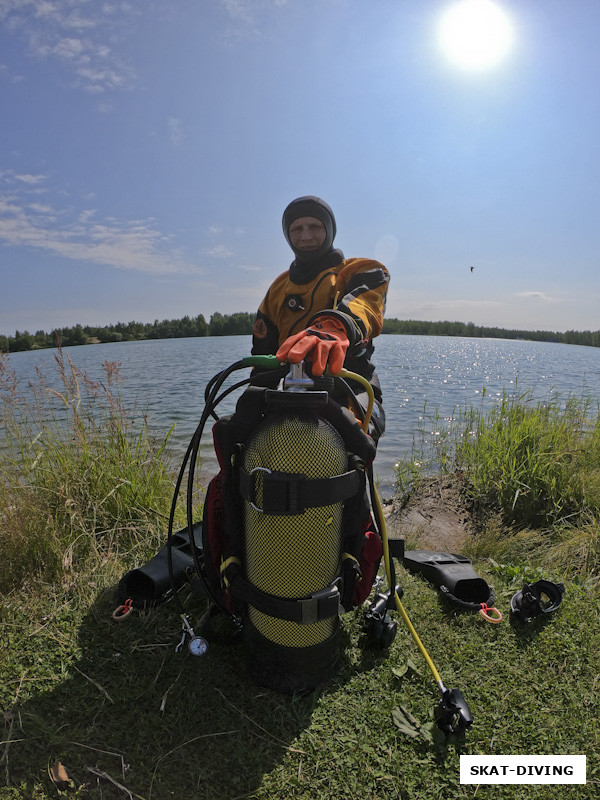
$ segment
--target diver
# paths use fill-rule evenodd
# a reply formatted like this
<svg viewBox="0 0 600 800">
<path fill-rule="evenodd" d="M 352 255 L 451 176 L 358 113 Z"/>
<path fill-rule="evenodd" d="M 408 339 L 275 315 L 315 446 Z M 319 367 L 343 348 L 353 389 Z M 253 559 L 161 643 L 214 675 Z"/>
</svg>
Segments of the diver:
<svg viewBox="0 0 600 800">
<path fill-rule="evenodd" d="M 292 201 L 284 211 L 282 222 L 284 235 L 295 256 L 289 268 L 276 278 L 268 290 L 258 310 L 253 332 L 252 355 L 274 354 L 281 361 L 296 363 L 306 359 L 313 377 L 322 376 L 327 366 L 332 374 L 338 374 L 342 368 L 360 374 L 370 382 L 374 390 L 375 402 L 370 433 L 376 443 L 385 430 L 385 422 L 380 385 L 371 359 L 373 352 L 373 338 L 381 333 L 390 276 L 388 270 L 379 262 L 364 258 L 345 258 L 342 251 L 333 247 L 337 224 L 332 210 L 326 202 L 316 196 L 302 196 Z M 360 404 L 366 407 L 366 393 L 359 384 L 353 382 L 352 387 Z M 254 382 L 268 385 L 269 374 L 257 374 Z M 333 397 L 343 404 L 346 400 L 343 394 L 339 397 Z"/>
<path fill-rule="evenodd" d="M 383 265 L 367 258 L 347 258 L 333 246 L 337 226 L 331 208 L 319 198 L 310 196 L 294 199 L 283 214 L 283 232 L 296 257 L 287 271 L 274 280 L 258 310 L 253 333 L 252 355 L 228 367 L 208 382 L 205 407 L 179 473 L 171 509 L 168 544 L 143 568 L 127 573 L 120 585 L 121 603 L 116 618 L 126 615 L 132 604 L 143 607 L 175 597 L 183 623 L 181 646 L 187 637 L 191 648 L 206 648 L 204 637 L 196 635 L 176 593 L 194 568 L 200 580 L 197 591 L 211 601 L 198 631 L 207 631 L 215 609 L 234 623 L 235 631 L 242 631 L 253 678 L 262 684 L 293 691 L 315 685 L 337 667 L 340 643 L 338 615 L 362 604 L 371 590 L 383 552 L 381 533 L 372 513 L 373 480 L 371 467 L 384 426 L 380 387 L 372 362 L 373 338 L 381 333 L 389 274 Z M 195 522 L 193 502 L 194 470 L 205 423 L 214 417 L 213 438 L 220 469 L 207 486 L 201 523 Z M 309 377 L 310 391 L 273 391 L 289 372 L 289 365 L 302 362 Z M 173 533 L 174 512 L 188 461 L 187 529 Z M 218 417 L 214 409 L 229 392 L 251 382 L 238 399 L 234 414 Z M 222 392 L 223 383 L 233 371 L 252 365 L 252 376 Z"/>
</svg>

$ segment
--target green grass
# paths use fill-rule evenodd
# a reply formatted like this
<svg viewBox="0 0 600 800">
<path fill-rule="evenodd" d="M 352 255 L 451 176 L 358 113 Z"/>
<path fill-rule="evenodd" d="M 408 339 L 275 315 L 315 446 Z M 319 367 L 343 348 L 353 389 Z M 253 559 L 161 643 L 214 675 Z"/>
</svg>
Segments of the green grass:
<svg viewBox="0 0 600 800">
<path fill-rule="evenodd" d="M 0 545 L 3 591 L 0 601 L 0 697 L 4 726 L 0 747 L 0 800 L 50 800 L 60 793 L 72 798 L 199 798 L 203 800 L 353 798 L 364 800 L 459 798 L 546 800 L 593 797 L 600 786 L 600 656 L 598 570 L 598 522 L 593 473 L 598 426 L 588 404 L 585 421 L 575 413 L 568 425 L 559 406 L 531 421 L 524 409 L 508 409 L 486 421 L 467 415 L 465 427 L 455 426 L 455 442 L 445 441 L 444 468 L 459 464 L 462 483 L 477 511 L 482 529 L 469 546 L 479 572 L 494 587 L 505 621 L 491 626 L 476 614 L 455 612 L 429 584 L 398 568 L 406 608 L 448 687 L 459 688 L 468 700 L 475 721 L 462 740 L 431 738 L 431 717 L 439 691 L 402 622 L 390 651 L 376 652 L 363 648 L 361 610 L 345 615 L 343 660 L 337 677 L 307 697 L 285 697 L 256 687 L 246 679 L 241 645 L 212 644 L 204 659 L 175 651 L 182 627 L 173 603 L 118 624 L 112 620 L 117 578 L 134 563 L 144 563 L 163 541 L 173 479 L 160 448 L 154 445 L 146 430 L 132 429 L 113 394 L 115 386 L 91 384 L 63 359 L 65 387 L 52 417 L 41 401 L 25 408 L 4 364 L 4 424 L 10 438 L 3 450 Z M 460 754 L 571 754 L 586 753 L 588 786 L 460 786 Z M 571 453 L 565 478 L 577 503 L 549 498 L 544 508 L 532 479 L 501 464 L 501 452 L 511 461 L 524 428 L 530 430 L 529 451 L 535 463 L 550 463 L 535 450 Z M 522 626 L 508 619 L 509 600 L 524 582 L 539 577 L 564 581 L 568 590 L 558 613 Z M 488 490 L 496 475 L 514 475 L 529 486 L 536 501 L 536 526 L 524 516 L 512 519 L 511 486 L 492 494 Z M 423 726 L 413 738 L 394 725 L 394 711 L 402 705 Z M 71 781 L 69 787 L 57 787 L 50 776 L 60 763 Z M 183 593 L 193 621 L 200 618 L 203 601 Z M 477 468 L 482 458 L 490 464 L 486 481 Z M 536 472 L 556 475 L 553 464 Z M 404 482 L 419 480 L 413 469 Z"/>
<path fill-rule="evenodd" d="M 401 572 L 407 609 L 449 687 L 459 687 L 467 698 L 476 721 L 463 740 L 435 744 L 422 737 L 411 739 L 393 725 L 392 712 L 401 704 L 425 725 L 437 701 L 437 688 L 403 627 L 388 653 L 363 651 L 359 616 L 346 618 L 344 660 L 340 674 L 320 691 L 306 698 L 285 698 L 250 684 L 244 674 L 241 647 L 214 645 L 203 659 L 175 653 L 179 624 L 173 608 L 167 606 L 119 625 L 109 618 L 114 602 L 110 592 L 91 587 L 87 599 L 50 590 L 25 606 L 18 595 L 2 601 L 3 648 L 2 697 L 5 721 L 1 797 L 44 798 L 56 796 L 47 769 L 60 761 L 76 787 L 68 794 L 75 797 L 118 797 L 111 779 L 139 797 L 258 798 L 400 798 L 473 797 L 476 788 L 458 785 L 459 754 L 588 754 L 589 797 L 600 780 L 598 710 L 600 699 L 597 622 L 600 606 L 579 584 L 570 584 L 561 609 L 551 620 L 520 627 L 487 624 L 476 614 L 458 614 L 441 605 L 434 591 L 423 582 Z M 536 798 L 582 797 L 582 787 L 480 787 L 477 797 Z M 520 581 L 517 574 L 484 570 L 483 574 L 495 586 L 499 606 L 505 610 Z M 410 659 L 419 669 L 398 677 Z"/>
<path fill-rule="evenodd" d="M 505 396 L 487 417 L 472 412 L 465 420 L 468 426 L 455 451 L 454 466 L 465 473 L 467 492 L 479 510 L 493 505 L 501 512 L 506 523 L 518 526 L 545 528 L 565 523 L 579 522 L 587 516 L 594 517 L 600 514 L 600 415 L 589 400 L 570 398 L 564 403 L 555 398 L 548 402 L 531 403 L 526 395 L 516 400 Z"/>
<path fill-rule="evenodd" d="M 468 548 L 472 556 L 524 564 L 532 563 L 568 578 L 578 575 L 597 587 L 600 574 L 600 413 L 597 399 L 554 396 L 549 401 L 534 401 L 528 392 L 516 397 L 505 395 L 489 412 L 469 406 L 450 420 L 442 421 L 438 415 L 423 418 L 412 459 L 400 462 L 397 468 L 398 486 L 404 494 L 410 493 L 419 478 L 415 460 L 424 472 L 442 471 L 458 483 L 478 525 L 478 533 Z"/>
<path fill-rule="evenodd" d="M 126 557 L 134 560 L 164 539 L 164 525 L 174 486 L 164 451 L 165 441 L 160 446 L 153 442 L 144 421 L 135 430 L 115 393 L 120 379 L 117 364 L 105 362 L 106 381 L 94 382 L 76 368 L 62 350 L 55 357 L 54 381 L 39 373 L 34 384 L 21 388 L 5 357 L 0 356 L 0 533 L 3 568 L 0 572 L 0 591 L 10 591 L 33 579 L 45 581 L 73 580 L 107 562 L 119 563 Z"/>
</svg>

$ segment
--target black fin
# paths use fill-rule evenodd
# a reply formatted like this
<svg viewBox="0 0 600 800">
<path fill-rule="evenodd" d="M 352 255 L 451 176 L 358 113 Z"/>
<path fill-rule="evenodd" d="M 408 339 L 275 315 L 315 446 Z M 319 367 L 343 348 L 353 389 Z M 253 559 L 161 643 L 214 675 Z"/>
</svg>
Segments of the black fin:
<svg viewBox="0 0 600 800">
<path fill-rule="evenodd" d="M 187 528 L 171 535 L 171 555 L 174 587 L 171 582 L 168 563 L 168 543 L 146 564 L 130 571 L 123 576 L 118 586 L 119 601 L 123 603 L 130 599 L 134 608 L 142 609 L 156 606 L 168 600 L 176 590 L 192 577 L 195 565 L 190 537 Z M 201 524 L 196 524 L 194 528 L 195 539 L 199 541 Z"/>
<path fill-rule="evenodd" d="M 484 579 L 477 575 L 469 558 L 454 553 L 419 550 L 406 550 L 402 559 L 403 566 L 411 572 L 421 575 L 439 588 L 446 597 L 458 607 L 470 609 L 479 609 L 483 603 L 492 607 L 494 601 L 494 592 Z"/>
</svg>

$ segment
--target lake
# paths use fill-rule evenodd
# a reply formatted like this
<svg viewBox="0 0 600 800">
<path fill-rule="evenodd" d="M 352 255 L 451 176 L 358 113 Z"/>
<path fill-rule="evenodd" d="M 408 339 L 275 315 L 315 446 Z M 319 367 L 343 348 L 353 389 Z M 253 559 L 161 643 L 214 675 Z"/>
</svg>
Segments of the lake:
<svg viewBox="0 0 600 800">
<path fill-rule="evenodd" d="M 457 411 L 472 406 L 485 409 L 498 402 L 504 392 L 514 397 L 530 391 L 535 399 L 543 400 L 555 395 L 600 398 L 600 348 L 518 340 L 396 335 L 384 335 L 377 339 L 374 359 L 382 387 L 387 420 L 386 433 L 379 444 L 375 470 L 383 496 L 391 495 L 394 479 L 394 465 L 399 458 L 410 454 L 415 436 L 421 427 L 433 435 L 453 418 Z M 249 354 L 251 340 L 248 336 L 158 340 L 104 344 L 65 348 L 75 366 L 94 380 L 105 379 L 102 362 L 119 362 L 123 383 L 117 388 L 127 409 L 141 409 L 146 413 L 153 434 L 160 438 L 175 424 L 170 446 L 178 459 L 182 457 L 199 420 L 204 404 L 204 388 L 209 379 L 226 366 Z M 55 350 L 39 350 L 11 354 L 9 362 L 21 381 L 35 380 L 37 366 L 51 378 Z M 203 473 L 212 474 L 216 466 L 208 423 L 202 445 Z M 219 408 L 219 414 L 230 413 L 239 394 L 237 390 Z M 249 369 L 234 373 L 235 381 L 247 377 Z"/>
</svg>

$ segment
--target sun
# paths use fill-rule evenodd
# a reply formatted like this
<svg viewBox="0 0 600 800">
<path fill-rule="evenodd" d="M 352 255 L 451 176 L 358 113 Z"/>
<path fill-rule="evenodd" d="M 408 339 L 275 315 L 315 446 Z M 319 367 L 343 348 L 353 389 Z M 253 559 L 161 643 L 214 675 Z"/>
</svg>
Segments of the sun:
<svg viewBox="0 0 600 800">
<path fill-rule="evenodd" d="M 482 70 L 495 66 L 505 58 L 513 43 L 513 29 L 507 14 L 490 0 L 461 0 L 444 12 L 439 24 L 439 40 L 443 51 L 452 62 L 463 68 L 473 70 Z"/>
</svg>

